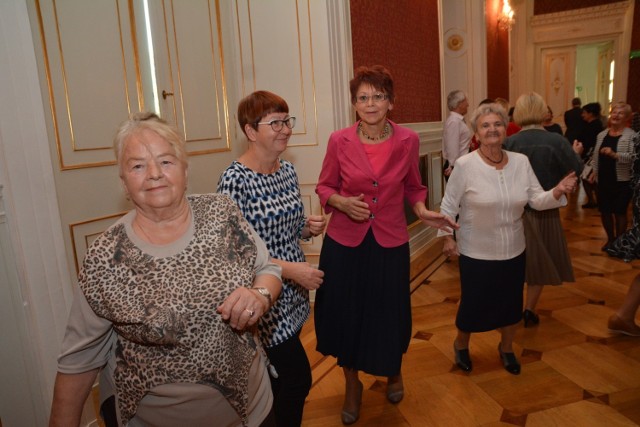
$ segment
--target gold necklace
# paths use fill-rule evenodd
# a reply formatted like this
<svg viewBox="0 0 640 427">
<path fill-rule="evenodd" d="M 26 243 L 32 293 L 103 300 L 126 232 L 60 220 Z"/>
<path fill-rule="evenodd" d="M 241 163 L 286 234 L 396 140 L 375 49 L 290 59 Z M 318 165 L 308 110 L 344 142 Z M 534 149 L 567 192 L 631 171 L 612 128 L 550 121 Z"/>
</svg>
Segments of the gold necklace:
<svg viewBox="0 0 640 427">
<path fill-rule="evenodd" d="M 361 121 L 358 126 L 358 129 L 365 138 L 372 141 L 379 141 L 385 139 L 390 133 L 390 126 L 388 122 L 386 122 L 383 130 L 382 133 L 380 133 L 378 137 L 371 137 L 364 131 L 363 126 Z"/>
<path fill-rule="evenodd" d="M 500 152 L 500 159 L 497 161 L 493 160 L 480 149 L 479 148 L 480 153 L 487 159 L 491 162 L 495 164 L 498 164 L 502 162 L 503 161 L 504 153 L 502 149 Z"/>
</svg>

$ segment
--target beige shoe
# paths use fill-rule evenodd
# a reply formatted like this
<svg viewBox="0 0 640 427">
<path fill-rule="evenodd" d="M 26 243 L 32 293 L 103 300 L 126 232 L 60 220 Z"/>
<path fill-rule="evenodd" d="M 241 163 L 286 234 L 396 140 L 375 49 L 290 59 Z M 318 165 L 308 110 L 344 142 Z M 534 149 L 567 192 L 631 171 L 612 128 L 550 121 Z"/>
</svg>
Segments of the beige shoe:
<svg viewBox="0 0 640 427">
<path fill-rule="evenodd" d="M 402 400 L 404 396 L 404 389 L 403 387 L 402 374 L 388 378 L 386 395 L 389 402 L 396 404 Z"/>
<path fill-rule="evenodd" d="M 347 385 L 345 395 L 345 399 L 341 414 L 341 420 L 344 425 L 350 425 L 356 422 L 359 418 L 360 409 L 362 400 L 363 386 L 362 382 L 358 380 L 356 384 L 351 386 Z"/>
<path fill-rule="evenodd" d="M 631 336 L 640 337 L 640 327 L 633 322 L 629 322 L 619 318 L 618 316 L 614 314 L 608 320 L 608 328 L 611 332 L 623 334 Z"/>
</svg>

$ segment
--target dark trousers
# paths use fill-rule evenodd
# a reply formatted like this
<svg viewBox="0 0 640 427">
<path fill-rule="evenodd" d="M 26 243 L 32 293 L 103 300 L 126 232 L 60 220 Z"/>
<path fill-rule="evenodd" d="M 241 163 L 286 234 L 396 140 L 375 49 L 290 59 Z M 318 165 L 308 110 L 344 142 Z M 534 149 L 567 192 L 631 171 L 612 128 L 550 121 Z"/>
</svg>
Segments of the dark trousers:
<svg viewBox="0 0 640 427">
<path fill-rule="evenodd" d="M 282 344 L 265 349 L 271 363 L 275 368 L 278 374 L 278 378 L 271 377 L 271 385 L 274 397 L 273 407 L 275 414 L 276 422 L 278 427 L 300 426 L 302 418 L 304 403 L 311 387 L 312 378 L 310 365 L 306 354 L 298 335 L 294 335 Z"/>
</svg>

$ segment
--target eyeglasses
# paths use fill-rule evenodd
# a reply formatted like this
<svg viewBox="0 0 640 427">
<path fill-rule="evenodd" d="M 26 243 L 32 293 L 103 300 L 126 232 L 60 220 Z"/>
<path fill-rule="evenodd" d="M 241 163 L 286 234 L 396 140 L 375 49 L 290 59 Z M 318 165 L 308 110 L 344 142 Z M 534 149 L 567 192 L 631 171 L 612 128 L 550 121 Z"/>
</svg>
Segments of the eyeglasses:
<svg viewBox="0 0 640 427">
<path fill-rule="evenodd" d="M 289 117 L 286 119 L 275 119 L 268 122 L 257 122 L 256 125 L 270 125 L 274 132 L 280 132 L 283 128 L 285 124 L 289 129 L 293 129 L 295 125 L 296 121 L 296 117 Z"/>
<path fill-rule="evenodd" d="M 356 97 L 356 102 L 358 103 L 362 103 L 362 104 L 366 103 L 371 99 L 376 103 L 378 103 L 388 99 L 388 95 L 383 93 L 377 93 L 370 96 L 368 95 L 360 95 Z"/>
</svg>

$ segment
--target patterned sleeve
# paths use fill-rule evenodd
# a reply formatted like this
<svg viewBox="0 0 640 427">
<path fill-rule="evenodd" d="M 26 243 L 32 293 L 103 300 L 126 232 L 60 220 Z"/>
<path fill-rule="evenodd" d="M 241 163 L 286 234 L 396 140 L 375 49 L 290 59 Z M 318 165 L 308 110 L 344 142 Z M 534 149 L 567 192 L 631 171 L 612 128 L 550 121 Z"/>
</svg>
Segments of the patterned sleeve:
<svg viewBox="0 0 640 427">
<path fill-rule="evenodd" d="M 234 162 L 221 174 L 216 191 L 219 193 L 229 195 L 240 208 L 243 213 L 245 211 L 247 194 L 245 190 L 245 177 L 241 170 L 236 167 Z"/>
</svg>

